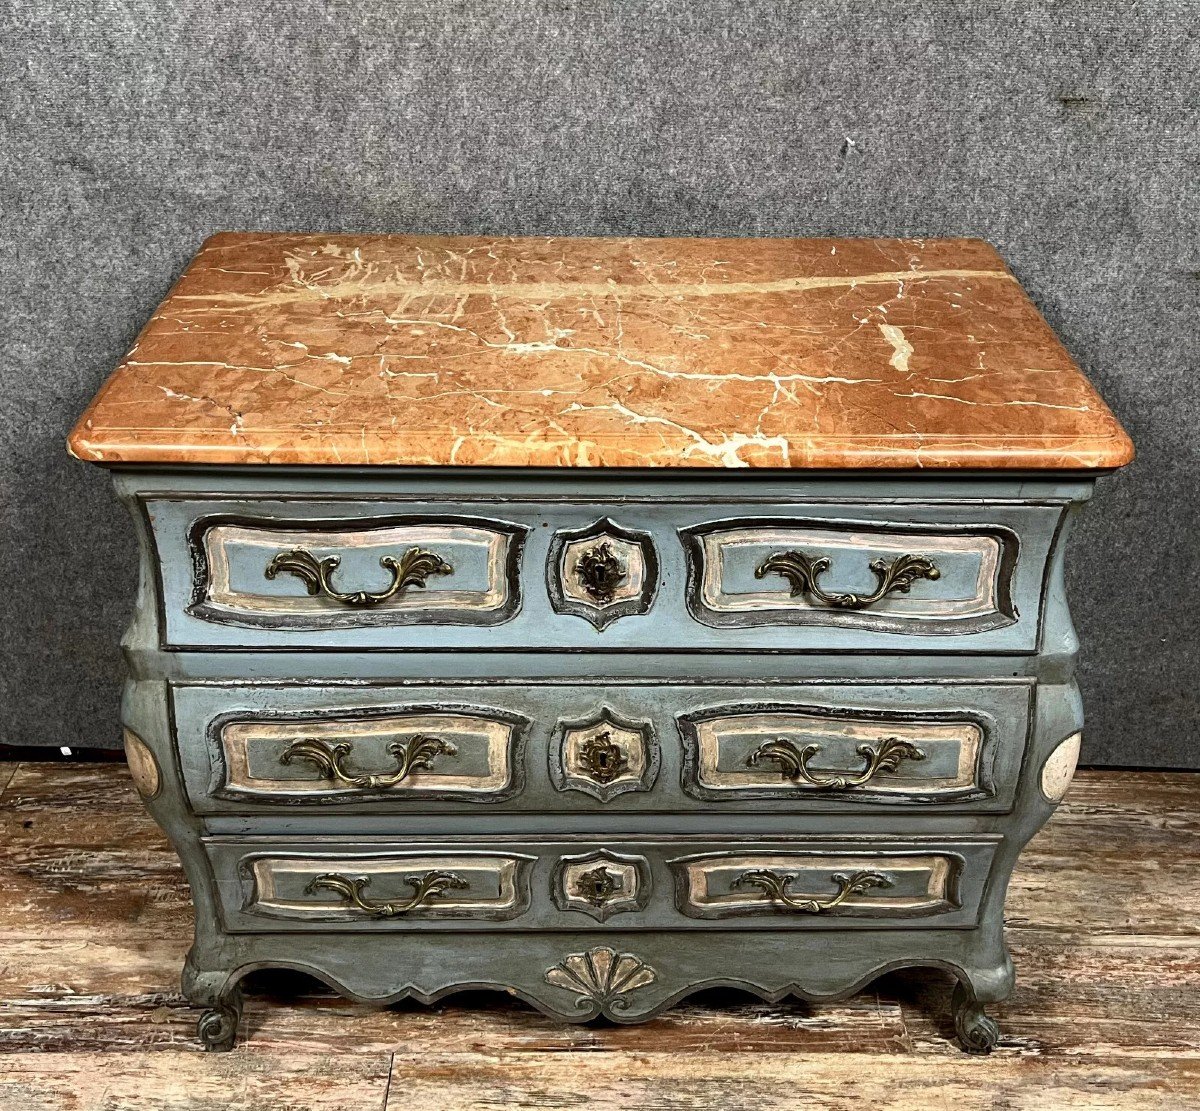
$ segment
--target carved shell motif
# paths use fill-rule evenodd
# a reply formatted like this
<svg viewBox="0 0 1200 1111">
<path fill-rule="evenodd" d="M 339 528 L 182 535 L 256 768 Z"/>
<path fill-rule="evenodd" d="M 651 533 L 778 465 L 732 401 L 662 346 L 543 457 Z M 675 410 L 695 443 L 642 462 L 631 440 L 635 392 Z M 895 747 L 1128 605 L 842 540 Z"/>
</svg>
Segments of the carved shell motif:
<svg viewBox="0 0 1200 1111">
<path fill-rule="evenodd" d="M 623 997 L 628 993 L 653 983 L 657 978 L 655 970 L 631 953 L 619 954 L 609 947 L 596 947 L 586 952 L 569 955 L 545 973 L 545 982 L 578 994 L 576 1006 L 582 1010 L 594 1005 L 623 1011 L 629 1007 L 629 1001 Z"/>
</svg>

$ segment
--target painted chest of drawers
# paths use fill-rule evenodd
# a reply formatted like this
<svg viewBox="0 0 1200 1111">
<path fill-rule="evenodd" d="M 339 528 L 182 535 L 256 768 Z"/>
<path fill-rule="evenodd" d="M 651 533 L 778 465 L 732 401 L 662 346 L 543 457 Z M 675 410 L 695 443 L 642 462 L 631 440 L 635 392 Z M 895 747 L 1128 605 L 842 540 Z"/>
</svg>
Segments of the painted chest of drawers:
<svg viewBox="0 0 1200 1111">
<path fill-rule="evenodd" d="M 268 965 L 304 970 L 354 999 L 431 1001 L 459 988 L 498 987 L 559 1018 L 642 1021 L 702 986 L 735 986 L 765 997 L 839 998 L 898 966 L 927 966 L 953 974 L 955 1025 L 966 1049 L 989 1050 L 998 1030 L 983 1008 L 1009 994 L 1014 974 L 1002 935 L 1005 888 L 1020 849 L 1051 814 L 1070 780 L 1083 728 L 1062 570 L 1068 524 L 1098 475 L 1129 461 L 1130 442 L 991 248 L 979 241 L 506 239 L 222 234 L 208 240 L 71 435 L 74 455 L 109 467 L 138 532 L 143 557 L 137 613 L 124 644 L 130 674 L 121 715 L 137 789 L 180 853 L 196 904 L 196 937 L 183 974 L 209 1048 L 230 1048 L 241 1020 L 241 977 Z"/>
</svg>

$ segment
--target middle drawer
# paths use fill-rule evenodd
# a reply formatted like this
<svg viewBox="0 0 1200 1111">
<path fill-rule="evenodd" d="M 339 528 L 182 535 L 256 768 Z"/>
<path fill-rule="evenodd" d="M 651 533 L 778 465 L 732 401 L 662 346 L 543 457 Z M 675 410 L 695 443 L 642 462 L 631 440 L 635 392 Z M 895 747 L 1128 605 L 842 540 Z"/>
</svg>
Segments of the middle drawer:
<svg viewBox="0 0 1200 1111">
<path fill-rule="evenodd" d="M 522 814 L 614 810 L 673 813 L 871 810 L 877 808 L 1005 812 L 1012 807 L 1031 719 L 1034 683 L 1024 680 L 948 681 L 665 683 L 527 681 L 399 686 L 174 685 L 171 693 L 178 751 L 190 799 L 198 814 L 255 814 L 301 809 L 326 813 L 439 813 L 488 807 Z"/>
</svg>

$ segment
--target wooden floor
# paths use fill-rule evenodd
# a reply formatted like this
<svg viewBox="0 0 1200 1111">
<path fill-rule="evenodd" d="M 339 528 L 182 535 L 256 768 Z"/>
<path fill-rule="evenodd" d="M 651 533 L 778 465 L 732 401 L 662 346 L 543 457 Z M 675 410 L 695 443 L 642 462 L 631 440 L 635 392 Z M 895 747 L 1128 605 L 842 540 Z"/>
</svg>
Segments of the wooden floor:
<svg viewBox="0 0 1200 1111">
<path fill-rule="evenodd" d="M 1200 1108 L 1200 774 L 1081 773 L 1059 814 L 1031 846 L 1012 884 L 1007 923 L 1019 977 L 1014 997 L 996 1010 L 1004 1031 L 1001 1048 L 988 1059 L 963 1056 L 948 1039 L 949 981 L 933 973 L 890 975 L 850 1002 L 822 1006 L 764 1004 L 735 993 L 709 994 L 643 1027 L 562 1027 L 499 995 L 459 995 L 430 1010 L 409 1004 L 381 1011 L 340 1001 L 305 977 L 280 974 L 251 980 L 240 1046 L 228 1055 L 203 1055 L 193 1036 L 197 1014 L 178 994 L 178 972 L 189 941 L 191 904 L 175 857 L 136 799 L 123 764 L 0 764 L 0 1109 L 18 1111 L 97 1109 L 391 1109 L 530 1108 L 913 1109 L 919 1111 Z"/>
</svg>

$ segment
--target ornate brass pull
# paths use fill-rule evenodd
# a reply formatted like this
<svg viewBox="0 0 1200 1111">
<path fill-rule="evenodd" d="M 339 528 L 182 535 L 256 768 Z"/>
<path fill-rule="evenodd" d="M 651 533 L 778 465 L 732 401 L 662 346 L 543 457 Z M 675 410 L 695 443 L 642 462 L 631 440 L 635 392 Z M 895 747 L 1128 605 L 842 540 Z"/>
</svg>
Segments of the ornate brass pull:
<svg viewBox="0 0 1200 1111">
<path fill-rule="evenodd" d="M 351 745 L 345 741 L 332 745 L 318 739 L 307 738 L 296 741 L 280 756 L 280 762 L 288 766 L 295 760 L 301 760 L 316 766 L 323 777 L 347 786 L 362 789 L 375 789 L 393 787 L 403 782 L 414 771 L 432 769 L 435 757 L 458 755 L 455 746 L 435 736 L 418 734 L 405 742 L 394 742 L 387 747 L 388 753 L 396 758 L 397 766 L 394 771 L 370 774 L 356 774 L 343 767 L 343 760 L 351 751 Z"/>
<path fill-rule="evenodd" d="M 613 551 L 611 545 L 606 541 L 585 550 L 580 556 L 575 568 L 575 573 L 586 593 L 597 603 L 607 603 L 612 601 L 615 590 L 626 579 L 627 571 L 622 562 Z"/>
<path fill-rule="evenodd" d="M 866 767 L 860 772 L 835 773 L 824 778 L 814 775 L 808 767 L 809 761 L 823 749 L 820 744 L 809 744 L 801 748 L 787 738 L 779 738 L 762 743 L 746 760 L 747 765 L 753 767 L 765 760 L 778 761 L 783 778 L 803 781 L 818 789 L 841 790 L 862 786 L 878 774 L 897 771 L 900 761 L 906 759 L 917 761 L 925 759 L 925 753 L 911 743 L 896 737 L 886 737 L 873 746 L 867 743 L 859 745 L 855 752 L 866 761 Z"/>
<path fill-rule="evenodd" d="M 772 554 L 755 569 L 755 577 L 761 579 L 774 571 L 789 581 L 792 598 L 807 594 L 823 604 L 840 609 L 864 609 L 892 592 L 908 593 L 916 579 L 938 580 L 941 573 L 928 557 L 904 554 L 889 562 L 882 559 L 873 560 L 868 567 L 879 579 L 876 589 L 868 595 L 849 593 L 830 594 L 821 588 L 817 580 L 832 564 L 828 557 L 812 557 L 800 551 L 792 550 Z"/>
<path fill-rule="evenodd" d="M 782 908 L 801 913 L 820 914 L 834 909 L 852 895 L 859 894 L 875 888 L 887 888 L 893 886 L 893 881 L 883 874 L 870 871 L 859 871 L 850 875 L 835 873 L 829 879 L 839 887 L 836 893 L 829 901 L 822 902 L 817 899 L 798 899 L 788 893 L 787 888 L 797 878 L 792 874 L 785 874 L 763 869 L 744 872 L 733 880 L 732 886 L 736 888 L 750 886 L 757 887 L 774 903 L 780 904 Z"/>
<path fill-rule="evenodd" d="M 459 875 L 448 871 L 433 870 L 423 874 L 406 877 L 405 881 L 415 889 L 413 897 L 405 902 L 381 902 L 368 900 L 363 897 L 363 892 L 370 882 L 370 877 L 348 877 L 337 873 L 323 874 L 316 877 L 305 888 L 306 894 L 312 894 L 321 889 L 334 891 L 358 909 L 373 917 L 388 918 L 403 916 L 448 890 L 465 890 L 469 886 Z"/>
<path fill-rule="evenodd" d="M 412 587 L 424 587 L 430 574 L 452 574 L 452 566 L 433 553 L 413 546 L 398 560 L 389 554 L 380 557 L 380 565 L 393 574 L 392 583 L 384 590 L 377 592 L 360 591 L 340 592 L 331 584 L 331 576 L 340 564 L 340 556 L 332 555 L 319 560 L 308 549 L 298 548 L 276 554 L 265 569 L 265 577 L 272 581 L 280 571 L 294 575 L 303 581 L 308 594 L 314 596 L 321 594 L 347 606 L 366 607 L 377 605 Z"/>
</svg>

